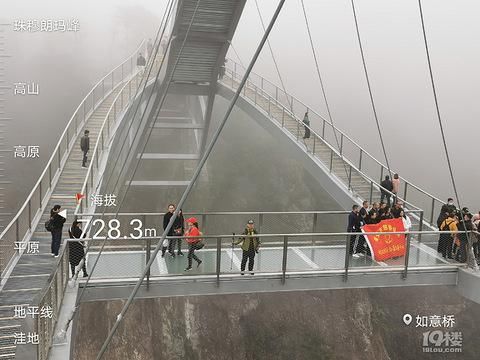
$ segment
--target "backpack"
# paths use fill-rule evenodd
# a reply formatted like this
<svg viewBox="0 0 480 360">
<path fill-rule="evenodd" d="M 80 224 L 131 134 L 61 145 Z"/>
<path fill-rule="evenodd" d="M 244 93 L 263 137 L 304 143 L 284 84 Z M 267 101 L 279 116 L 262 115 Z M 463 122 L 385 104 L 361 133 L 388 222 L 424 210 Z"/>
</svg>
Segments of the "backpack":
<svg viewBox="0 0 480 360">
<path fill-rule="evenodd" d="M 54 230 L 53 223 L 53 218 L 50 218 L 50 219 L 46 221 L 44 225 L 46 230 L 50 232 L 52 232 Z"/>
<path fill-rule="evenodd" d="M 450 231 L 450 224 L 451 224 L 456 220 L 450 220 L 452 221 L 448 222 L 447 221 L 448 218 L 444 220 L 445 224 L 440 230 L 441 231 Z"/>
</svg>

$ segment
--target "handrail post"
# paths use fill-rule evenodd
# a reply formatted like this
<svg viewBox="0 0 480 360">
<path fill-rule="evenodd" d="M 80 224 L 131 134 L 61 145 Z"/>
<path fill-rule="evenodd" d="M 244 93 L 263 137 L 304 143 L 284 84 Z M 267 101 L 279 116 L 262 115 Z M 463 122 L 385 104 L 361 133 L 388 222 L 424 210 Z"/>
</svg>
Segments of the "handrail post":
<svg viewBox="0 0 480 360">
<path fill-rule="evenodd" d="M 323 120 L 322 129 L 322 139 L 325 139 L 325 132 L 326 122 L 327 121 Z"/>
<path fill-rule="evenodd" d="M 381 182 L 383 179 L 383 175 L 384 169 L 382 165 L 381 165 L 380 180 Z"/>
<path fill-rule="evenodd" d="M 207 222 L 206 218 L 207 219 L 205 214 L 202 214 L 202 227 L 204 230 L 205 233 L 207 231 L 207 227 L 206 226 Z"/>
<path fill-rule="evenodd" d="M 31 208 L 31 200 L 29 200 L 28 203 L 28 212 L 29 226 L 29 230 L 32 230 L 32 225 Z"/>
<path fill-rule="evenodd" d="M 281 279 L 282 284 L 285 284 L 286 276 L 287 261 L 288 245 L 288 236 L 284 236 L 283 247 L 282 267 L 282 281 Z"/>
<path fill-rule="evenodd" d="M 346 241 L 345 260 L 345 270 L 343 280 L 345 282 L 349 281 L 348 280 L 348 273 L 350 257 L 350 236 L 353 236 L 351 235 L 347 235 L 346 237 Z"/>
<path fill-rule="evenodd" d="M 404 195 L 403 197 L 404 201 L 407 201 L 407 190 L 408 182 L 405 182 Z"/>
<path fill-rule="evenodd" d="M 314 142 L 313 140 L 313 149 L 312 154 L 315 155 L 316 138 L 316 135 L 314 135 L 313 138 Z"/>
<path fill-rule="evenodd" d="M 360 149 L 359 165 L 359 169 L 361 172 L 362 166 L 362 161 L 363 149 Z"/>
<path fill-rule="evenodd" d="M 151 239 L 147 239 L 146 244 L 146 263 L 147 265 L 149 261 L 151 256 Z M 150 266 L 146 274 L 146 280 L 147 290 L 149 290 L 150 280 Z"/>
<path fill-rule="evenodd" d="M 408 268 L 409 259 L 410 247 L 410 236 L 409 234 L 405 234 L 406 244 L 406 249 L 405 258 L 404 271 L 402 275 L 402 278 L 405 279 L 407 278 Z"/>
<path fill-rule="evenodd" d="M 40 180 L 39 187 L 39 207 L 41 210 L 42 206 L 42 183 Z"/>
<path fill-rule="evenodd" d="M 421 232 L 423 229 L 423 224 L 424 212 L 425 211 L 421 210 L 420 215 L 419 226 L 419 230 L 417 231 Z M 418 235 L 418 242 L 421 242 L 422 235 L 420 232 Z"/>
<path fill-rule="evenodd" d="M 351 190 L 351 183 L 352 171 L 352 167 L 353 166 L 349 165 L 349 173 L 348 182 L 349 180 L 348 185 L 348 190 Z"/>
<path fill-rule="evenodd" d="M 282 107 L 282 128 L 284 128 L 284 123 L 285 113 L 285 109 L 286 108 Z"/>
<path fill-rule="evenodd" d="M 221 260 L 221 238 L 217 238 L 216 251 L 216 286 L 219 287 L 220 285 L 220 280 Z"/>
<path fill-rule="evenodd" d="M 330 165 L 329 170 L 331 174 L 333 167 L 333 149 L 331 149 L 330 160 Z"/>
<path fill-rule="evenodd" d="M 343 133 L 341 133 L 340 142 L 340 155 L 343 156 Z"/>
<path fill-rule="evenodd" d="M 16 229 L 16 241 L 18 242 L 20 241 L 20 237 L 19 222 L 18 217 L 15 221 Z M 0 274 L 1 276 L 1 272 L 0 270 Z"/>
<path fill-rule="evenodd" d="M 271 116 L 271 98 L 269 94 L 268 99 L 268 115 Z"/>
<path fill-rule="evenodd" d="M 49 163 L 49 184 L 50 184 L 49 188 L 51 188 L 52 182 L 52 176 L 51 163 Z"/>
<path fill-rule="evenodd" d="M 275 100 L 278 101 L 278 87 L 276 87 L 275 90 L 276 90 L 275 95 Z"/>
<path fill-rule="evenodd" d="M 262 229 L 264 220 L 263 213 L 260 213 L 259 216 L 259 224 L 258 229 L 259 233 L 262 233 Z"/>
<path fill-rule="evenodd" d="M 318 221 L 318 213 L 315 212 L 313 215 L 312 234 L 313 233 L 315 233 Z M 315 236 L 313 236 L 312 239 L 312 246 L 316 245 L 315 244 Z"/>
<path fill-rule="evenodd" d="M 434 212 L 435 203 L 435 199 L 432 197 L 431 215 L 430 218 L 430 224 L 433 224 Z"/>
<path fill-rule="evenodd" d="M 370 181 L 370 191 L 369 202 L 372 203 L 373 197 L 373 181 Z"/>
<path fill-rule="evenodd" d="M 60 149 L 60 145 L 57 151 L 58 155 L 58 165 L 60 171 L 61 168 L 61 158 Z"/>
<path fill-rule="evenodd" d="M 300 123 L 301 122 L 297 121 L 297 141 L 299 140 L 300 128 Z"/>
</svg>

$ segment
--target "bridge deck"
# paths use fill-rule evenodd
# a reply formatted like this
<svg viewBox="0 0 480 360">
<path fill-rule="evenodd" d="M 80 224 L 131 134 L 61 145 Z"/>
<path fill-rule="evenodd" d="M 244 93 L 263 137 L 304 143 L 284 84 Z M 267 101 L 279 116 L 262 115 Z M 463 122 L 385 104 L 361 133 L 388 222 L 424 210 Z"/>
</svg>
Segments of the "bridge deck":
<svg viewBox="0 0 480 360">
<path fill-rule="evenodd" d="M 342 270 L 345 266 L 345 247 L 341 245 L 316 245 L 304 246 L 289 246 L 287 257 L 287 271 L 291 272 L 304 271 L 333 270 Z M 114 279 L 138 277 L 145 267 L 146 259 L 146 252 L 139 250 L 128 250 L 126 251 L 104 251 L 96 267 L 92 277 L 96 279 Z M 151 269 L 151 276 L 180 275 L 197 275 L 216 274 L 216 249 L 204 249 L 194 252 L 203 262 L 197 269 L 195 262 L 192 271 L 187 272 L 183 271 L 187 265 L 186 252 L 184 248 L 185 256 L 172 258 L 168 254 L 164 257 L 158 256 Z M 426 267 L 438 267 L 439 271 L 445 266 L 453 266 L 443 259 L 425 245 L 413 240 L 410 248 L 409 267 L 419 268 Z M 281 272 L 282 266 L 282 247 L 264 247 L 255 258 L 254 273 L 266 273 Z M 232 273 L 239 273 L 242 256 L 242 250 L 236 246 L 232 253 L 231 248 L 224 247 L 221 252 L 220 259 L 220 272 L 225 274 Z M 375 261 L 368 256 L 358 258 L 350 258 L 350 264 L 351 268 L 365 269 L 379 267 L 404 267 L 405 257 L 392 259 L 382 262 Z M 87 256 L 87 269 L 91 269 L 98 256 L 98 252 L 92 250 Z"/>
</svg>

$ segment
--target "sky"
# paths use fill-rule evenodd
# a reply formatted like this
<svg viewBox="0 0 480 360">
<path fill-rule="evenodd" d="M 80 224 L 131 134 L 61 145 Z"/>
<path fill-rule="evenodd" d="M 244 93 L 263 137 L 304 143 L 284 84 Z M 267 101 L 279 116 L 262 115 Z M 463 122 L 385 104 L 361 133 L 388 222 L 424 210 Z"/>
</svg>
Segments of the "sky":
<svg viewBox="0 0 480 360">
<path fill-rule="evenodd" d="M 6 164 L 9 176 L 19 182 L 8 190 L 16 201 L 15 207 L 26 198 L 26 189 L 31 189 L 38 176 L 21 177 L 25 168 L 39 175 L 56 141 L 77 105 L 95 82 L 129 55 L 143 38 L 154 37 L 167 2 L 159 0 L 113 0 L 70 2 L 56 0 L 42 1 L 27 0 L 8 3 L 2 0 L 0 20 L 74 18 L 80 20 L 80 32 L 67 34 L 16 34 L 8 32 L 7 49 L 14 55 L 7 71 L 7 81 L 37 79 L 44 89 L 41 98 L 34 99 L 26 106 L 17 99 L 12 104 L 15 122 L 10 125 L 7 145 L 37 143 L 42 146 L 44 155 L 40 161 Z M 357 0 L 358 21 L 374 98 L 390 164 L 400 175 L 440 198 L 454 197 L 433 100 L 416 0 Z M 446 138 L 462 205 L 477 211 L 480 207 L 480 195 L 476 188 L 480 174 L 475 146 L 480 130 L 478 100 L 480 49 L 476 36 L 480 31 L 477 2 L 470 0 L 423 0 L 424 12 L 441 114 L 446 133 Z M 334 123 L 368 151 L 384 162 L 364 74 L 349 0 L 304 0 Z M 287 90 L 321 115 L 326 114 L 299 0 L 291 0 L 286 3 L 269 39 Z M 242 62 L 248 63 L 263 33 L 254 0 L 248 0 L 232 43 Z M 275 83 L 280 84 L 269 50 L 265 48 L 253 70 Z M 277 0 L 259 0 L 261 12 L 267 23 L 277 4 Z M 229 57 L 238 60 L 233 51 L 229 51 Z"/>
</svg>

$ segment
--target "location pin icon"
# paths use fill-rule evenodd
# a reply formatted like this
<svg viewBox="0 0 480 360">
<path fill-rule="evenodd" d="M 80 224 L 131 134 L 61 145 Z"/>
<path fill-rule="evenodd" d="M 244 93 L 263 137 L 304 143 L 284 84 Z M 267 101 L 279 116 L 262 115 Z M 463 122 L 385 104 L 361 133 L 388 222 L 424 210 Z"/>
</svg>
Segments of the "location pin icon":
<svg viewBox="0 0 480 360">
<path fill-rule="evenodd" d="M 412 316 L 409 314 L 405 314 L 403 317 L 404 324 L 405 323 L 408 327 L 412 321 Z"/>
</svg>

